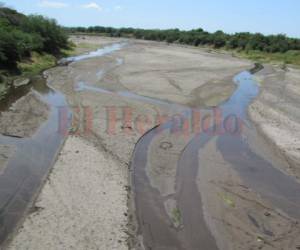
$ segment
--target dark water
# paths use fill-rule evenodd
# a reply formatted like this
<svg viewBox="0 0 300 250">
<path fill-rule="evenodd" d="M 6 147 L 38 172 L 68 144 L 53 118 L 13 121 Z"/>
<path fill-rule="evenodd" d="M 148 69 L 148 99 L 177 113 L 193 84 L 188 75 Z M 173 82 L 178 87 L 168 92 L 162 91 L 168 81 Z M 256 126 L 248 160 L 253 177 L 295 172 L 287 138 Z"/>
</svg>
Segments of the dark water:
<svg viewBox="0 0 300 250">
<path fill-rule="evenodd" d="M 225 134 L 218 137 L 217 145 L 225 160 L 230 163 L 243 179 L 245 184 L 253 190 L 260 194 L 260 196 L 272 202 L 274 207 L 278 208 L 290 216 L 296 219 L 300 219 L 300 184 L 294 177 L 288 176 L 279 170 L 281 168 L 280 161 L 276 162 L 267 159 L 266 156 L 260 155 L 252 151 L 247 142 L 242 136 L 233 136 L 229 134 Z M 250 74 L 242 73 L 235 78 L 239 85 L 237 90 L 227 103 L 223 105 L 222 109 L 242 118 L 245 122 L 246 127 L 250 122 L 247 117 L 247 108 L 252 100 L 257 95 L 259 91 L 257 86 L 253 80 Z M 255 128 L 252 128 L 253 132 L 252 135 L 257 136 Z"/>
<path fill-rule="evenodd" d="M 0 244 L 4 243 L 24 216 L 31 205 L 45 180 L 55 161 L 65 139 L 67 135 L 69 126 L 72 118 L 71 111 L 68 107 L 65 97 L 60 93 L 47 86 L 46 81 L 40 75 L 31 80 L 29 85 L 11 89 L 8 95 L 1 102 L 0 107 L 0 111 L 4 111 L 10 108 L 12 104 L 20 98 L 24 96 L 30 91 L 35 91 L 50 108 L 50 113 L 48 119 L 31 138 L 17 138 L 0 135 L 0 145 L 10 145 L 15 147 L 15 153 L 9 160 L 7 166 L 4 171 L 0 176 Z M 76 62 L 95 57 L 100 57 L 121 49 L 127 44 L 124 43 L 116 43 L 86 54 L 63 59 L 68 62 Z M 117 60 L 117 65 L 123 61 Z"/>
<path fill-rule="evenodd" d="M 139 220 L 139 234 L 143 236 L 144 242 L 147 249 L 175 249 L 183 249 L 183 245 L 177 236 L 177 230 L 171 226 L 172 223 L 165 210 L 163 202 L 163 197 L 161 197 L 159 191 L 152 187 L 151 186 L 145 171 L 145 165 L 147 161 L 147 156 L 150 145 L 151 147 L 151 142 L 157 134 L 157 128 L 155 128 L 142 137 L 142 138 L 138 143 L 135 149 L 132 160 L 132 167 L 134 171 L 133 186 L 133 190 L 136 198 L 135 202 L 136 210 L 136 215 Z"/>
<path fill-rule="evenodd" d="M 14 154 L 9 160 L 4 172 L 0 176 L 0 242 L 2 243 L 6 239 L 23 216 L 48 174 L 56 158 L 62 144 L 66 136 L 59 128 L 60 120 L 60 110 L 64 109 L 63 115 L 70 116 L 66 101 L 63 95 L 53 90 L 47 86 L 43 78 L 34 78 L 31 87 L 42 99 L 46 103 L 50 106 L 50 113 L 48 119 L 31 138 L 14 138 L 6 136 L 0 136 L 0 144 L 14 146 L 16 150 Z M 15 93 L 16 97 L 20 93 Z"/>
<path fill-rule="evenodd" d="M 194 135 L 181 154 L 177 169 L 175 198 L 182 217 L 182 229 L 176 230 L 173 226 L 165 210 L 163 202 L 166 197 L 162 197 L 158 190 L 151 186 L 150 181 L 146 173 L 147 154 L 153 140 L 162 130 L 170 130 L 174 125 L 172 120 L 152 130 L 138 141 L 132 158 L 133 178 L 133 186 L 139 231 L 139 235 L 143 237 L 143 243 L 146 249 L 218 249 L 216 242 L 204 220 L 201 197 L 197 187 L 196 179 L 201 162 L 198 158 L 199 151 L 211 139 L 217 137 L 217 146 L 225 160 L 229 162 L 242 178 L 247 186 L 269 201 L 277 208 L 294 218 L 300 219 L 300 184 L 292 177 L 286 175 L 282 172 L 265 157 L 260 156 L 253 152 L 244 137 L 242 127 L 253 130 L 252 135 L 257 136 L 247 116 L 247 110 L 251 102 L 259 94 L 259 88 L 249 72 L 242 72 L 234 78 L 237 88 L 229 100 L 219 106 L 222 111 L 224 119 L 230 117 L 240 122 L 244 126 L 232 126 L 236 128 L 226 133 L 215 134 L 213 128 L 207 132 Z M 221 129 L 226 130 L 224 120 Z M 191 112 L 187 110 L 184 115 L 188 116 Z"/>
</svg>

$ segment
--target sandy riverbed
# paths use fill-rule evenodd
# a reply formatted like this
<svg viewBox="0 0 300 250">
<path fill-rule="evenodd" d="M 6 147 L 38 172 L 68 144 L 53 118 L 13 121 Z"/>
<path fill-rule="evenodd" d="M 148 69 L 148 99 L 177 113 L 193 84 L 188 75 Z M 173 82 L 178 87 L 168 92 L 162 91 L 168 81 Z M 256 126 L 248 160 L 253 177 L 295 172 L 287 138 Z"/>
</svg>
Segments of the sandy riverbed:
<svg viewBox="0 0 300 250">
<path fill-rule="evenodd" d="M 161 122 L 158 116 L 171 115 L 178 112 L 178 107 L 163 104 L 168 102 L 195 107 L 206 107 L 215 106 L 226 99 L 233 93 L 235 86 L 231 80 L 234 75 L 243 70 L 251 68 L 252 62 L 233 58 L 229 55 L 214 54 L 195 48 L 185 48 L 144 41 L 129 41 L 127 47 L 110 55 L 74 63 L 66 67 L 57 67 L 46 72 L 49 84 L 64 94 L 70 106 L 74 108 L 74 116 L 78 121 L 73 128 L 79 128 L 77 135 L 69 137 L 35 205 L 35 209 L 27 218 L 9 247 L 11 249 L 39 249 L 41 245 L 51 249 L 127 249 L 135 225 L 132 221 L 132 211 L 128 211 L 128 190 L 130 190 L 129 171 L 130 161 L 134 147 L 139 138 L 148 130 Z M 261 200 L 256 193 L 243 187 L 243 183 L 218 153 L 213 141 L 199 155 L 206 166 L 223 167 L 221 174 L 213 168 L 204 168 L 199 176 L 199 188 L 203 199 L 207 222 L 222 249 L 276 249 L 298 246 L 297 237 L 299 230 L 293 220 L 280 215 L 271 205 Z M 174 136 L 163 134 L 155 142 L 149 153 L 148 174 L 151 178 L 153 186 L 166 196 L 173 193 L 176 176 L 176 165 L 179 155 L 190 136 L 180 138 L 180 143 L 176 144 Z M 276 126 L 284 132 L 276 133 L 276 129 L 269 129 L 275 116 L 262 103 L 269 90 L 265 84 L 262 93 L 250 110 L 251 116 L 261 127 L 265 135 L 272 138 L 275 144 L 280 144 L 282 135 L 291 131 L 285 126 Z M 86 43 L 102 46 L 118 41 L 114 39 L 93 37 L 87 38 L 76 37 L 72 40 L 77 44 Z M 288 231 L 292 231 L 281 243 L 268 244 L 273 238 L 263 238 L 260 231 L 265 227 L 271 228 L 279 240 Z M 98 91 L 75 91 L 80 83 L 107 89 L 124 94 L 109 94 Z M 160 101 L 143 100 L 125 95 L 128 91 L 144 96 L 155 98 Z M 161 143 L 171 141 L 174 146 L 169 154 L 160 150 Z M 283 150 L 289 150 L 293 137 L 285 137 L 286 141 L 281 146 Z M 290 70 L 287 74 L 287 82 L 298 77 L 297 70 Z M 298 94 L 297 80 L 289 85 L 293 97 Z M 264 83 L 268 82 L 269 72 L 262 72 L 260 76 Z M 299 120 L 294 119 L 294 131 L 298 132 Z M 282 229 L 273 230 L 276 224 L 282 224 Z M 166 202 L 166 208 L 173 207 L 172 202 Z M 261 111 L 268 112 L 269 116 L 260 115 Z M 253 226 L 253 221 L 259 221 L 259 226 Z M 273 74 L 272 83 L 279 77 Z M 143 122 L 145 113 L 149 121 Z M 163 163 L 172 167 L 165 169 Z M 292 117 L 292 111 L 287 115 Z M 267 221 L 271 215 L 272 221 Z M 297 158 L 290 158 L 297 162 Z M 214 218 L 223 218 L 221 221 Z"/>
<path fill-rule="evenodd" d="M 41 99 L 36 93 L 30 92 L 29 94 L 19 99 L 10 109 L 6 111 L 1 113 L 0 126 L 0 133 L 7 136 L 24 138 L 32 136 L 42 123 L 46 121 L 49 114 L 49 109 L 47 105 Z"/>
<path fill-rule="evenodd" d="M 36 202 L 34 208 L 34 212 L 29 215 L 22 226 L 20 233 L 16 236 L 9 249 L 42 249 L 66 249 L 117 249 L 115 250 L 127 249 L 127 242 L 126 228 L 127 198 L 126 184 L 127 172 L 125 168 L 121 168 L 115 160 L 101 152 L 92 144 L 78 137 L 69 136 L 52 172 Z"/>
<path fill-rule="evenodd" d="M 284 70 L 277 66 L 271 67 L 266 65 L 264 70 L 257 75 L 262 90 L 260 96 L 250 107 L 249 112 L 252 119 L 257 124 L 260 129 L 262 134 L 277 148 L 278 153 L 286 157 L 289 164 L 281 169 L 294 176 L 298 179 L 300 178 L 300 70 L 290 67 Z"/>
</svg>

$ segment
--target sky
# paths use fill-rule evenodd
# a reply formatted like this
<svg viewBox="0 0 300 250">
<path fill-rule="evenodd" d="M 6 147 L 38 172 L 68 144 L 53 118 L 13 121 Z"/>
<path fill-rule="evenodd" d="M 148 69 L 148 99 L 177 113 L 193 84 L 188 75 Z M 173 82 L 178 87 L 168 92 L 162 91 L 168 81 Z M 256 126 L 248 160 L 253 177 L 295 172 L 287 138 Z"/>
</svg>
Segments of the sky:
<svg viewBox="0 0 300 250">
<path fill-rule="evenodd" d="M 66 26 L 95 26 L 95 25 L 116 27 L 153 28 L 165 29 L 168 28 L 176 28 L 187 30 L 201 27 L 206 30 L 212 32 L 219 30 L 229 33 L 242 32 L 246 31 L 253 32 L 260 32 L 264 34 L 285 34 L 292 37 L 300 38 L 300 0 L 196 0 L 185 0 L 183 1 L 171 0 L 76 0 L 1 0 L 6 5 L 12 7 L 21 12 L 27 14 L 41 14 L 48 17 L 55 18 L 59 24 Z"/>
</svg>

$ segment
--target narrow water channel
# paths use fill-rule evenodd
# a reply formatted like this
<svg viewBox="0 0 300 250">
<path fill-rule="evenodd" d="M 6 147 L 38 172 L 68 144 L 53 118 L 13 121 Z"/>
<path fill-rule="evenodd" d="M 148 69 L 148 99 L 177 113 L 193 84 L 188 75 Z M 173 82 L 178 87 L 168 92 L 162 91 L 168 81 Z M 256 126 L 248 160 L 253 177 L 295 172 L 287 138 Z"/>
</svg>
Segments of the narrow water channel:
<svg viewBox="0 0 300 250">
<path fill-rule="evenodd" d="M 70 124 L 72 114 L 65 99 L 64 95 L 48 86 L 45 79 L 40 76 L 32 79 L 30 85 L 20 87 L 12 90 L 1 103 L 0 107 L 0 111 L 8 110 L 15 101 L 29 93 L 30 91 L 34 91 L 50 108 L 50 113 L 46 122 L 42 124 L 33 136 L 29 138 L 17 138 L 8 136 L 0 135 L 0 145 L 13 146 L 15 150 L 13 155 L 8 161 L 7 165 L 0 176 L 0 245 L 4 243 L 27 212 L 47 177 L 67 136 L 68 124 Z M 63 61 L 70 63 L 74 63 L 91 58 L 104 56 L 125 47 L 126 43 L 116 43 L 104 47 L 95 51 L 81 55 L 63 59 Z M 61 118 L 66 120 L 63 125 Z M 62 113 L 64 117 L 61 117 Z"/>
<path fill-rule="evenodd" d="M 269 161 L 253 152 L 241 133 L 238 137 L 235 132 L 242 133 L 242 131 L 236 131 L 232 133 L 204 133 L 195 134 L 181 153 L 177 168 L 175 199 L 180 213 L 182 226 L 175 229 L 165 209 L 164 203 L 165 199 L 158 190 L 151 185 L 151 181 L 146 169 L 149 151 L 155 137 L 160 136 L 161 131 L 172 129 L 174 121 L 171 120 L 159 126 L 150 131 L 140 139 L 135 148 L 132 160 L 133 176 L 133 186 L 136 212 L 138 223 L 138 233 L 146 249 L 185 249 L 189 250 L 204 249 L 218 249 L 215 239 L 211 233 L 204 219 L 201 196 L 197 187 L 196 180 L 201 162 L 198 158 L 199 151 L 213 138 L 217 137 L 217 147 L 226 161 L 230 163 L 239 174 L 247 186 L 269 201 L 277 208 L 296 219 L 300 219 L 300 184 L 292 177 L 286 175 Z M 247 116 L 247 111 L 250 104 L 260 91 L 250 72 L 242 72 L 234 78 L 237 88 L 229 100 L 219 106 L 224 118 L 232 117 L 242 120 L 245 126 L 251 126 L 251 122 Z M 256 134 L 254 126 L 252 133 Z"/>
<path fill-rule="evenodd" d="M 16 138 L 0 135 L 0 145 L 10 145 L 15 148 L 15 152 L 9 160 L 5 169 L 0 176 L 0 243 L 3 243 L 26 212 L 33 199 L 43 183 L 49 172 L 65 139 L 66 135 L 59 131 L 59 112 L 60 108 L 68 106 L 63 95 L 55 91 L 47 86 L 45 81 L 41 76 L 33 80 L 31 87 L 50 108 L 50 113 L 48 119 L 31 138 Z"/>
</svg>

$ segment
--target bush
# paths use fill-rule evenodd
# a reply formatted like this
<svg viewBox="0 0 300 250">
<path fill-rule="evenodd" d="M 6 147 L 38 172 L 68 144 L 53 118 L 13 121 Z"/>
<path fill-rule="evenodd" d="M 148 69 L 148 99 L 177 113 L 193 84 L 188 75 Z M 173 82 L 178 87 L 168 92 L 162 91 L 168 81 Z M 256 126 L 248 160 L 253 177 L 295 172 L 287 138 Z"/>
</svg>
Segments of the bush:
<svg viewBox="0 0 300 250">
<path fill-rule="evenodd" d="M 127 28 L 116 29 L 109 27 L 107 28 L 98 26 L 86 28 L 81 27 L 73 28 L 66 28 L 66 30 L 73 33 L 80 32 L 97 32 L 102 34 L 105 33 L 111 36 L 128 36 L 140 39 L 160 41 L 165 41 L 169 43 L 177 42 L 184 44 L 199 46 L 200 45 L 208 45 L 217 48 L 222 48 L 233 49 L 241 52 L 244 51 L 257 51 L 269 53 L 285 53 L 291 50 L 296 51 L 300 51 L 300 39 L 289 38 L 282 34 L 266 36 L 259 33 L 254 34 L 247 32 L 238 33 L 230 35 L 220 31 L 213 33 L 207 32 L 200 28 L 188 31 L 180 31 L 179 29 L 161 30 L 150 30 Z"/>
<path fill-rule="evenodd" d="M 38 42 L 42 42 L 42 51 L 52 54 L 58 54 L 61 49 L 66 49 L 68 46 L 67 37 L 64 32 L 64 30 L 59 26 L 57 24 L 55 20 L 51 19 L 44 18 L 43 16 L 30 15 L 22 25 L 22 29 L 27 32 L 33 33 Z M 39 38 L 43 38 L 40 41 Z"/>
<path fill-rule="evenodd" d="M 21 60 L 30 56 L 34 51 L 41 53 L 45 52 L 54 55 L 60 54 L 61 49 L 68 49 L 68 40 L 63 29 L 53 20 L 40 16 L 35 15 L 27 16 L 21 14 L 14 10 L 0 6 L 0 67 L 7 69 L 15 69 Z"/>
</svg>

